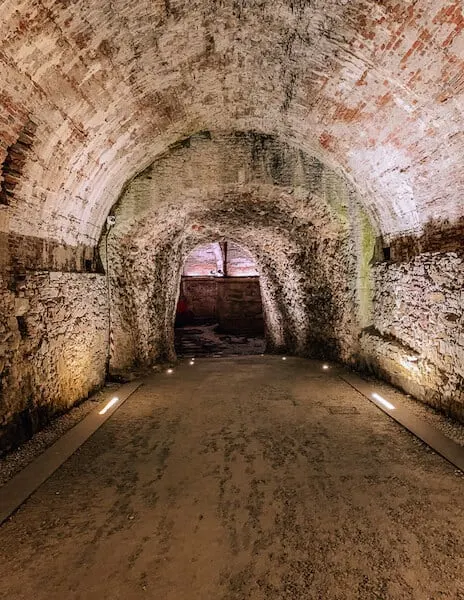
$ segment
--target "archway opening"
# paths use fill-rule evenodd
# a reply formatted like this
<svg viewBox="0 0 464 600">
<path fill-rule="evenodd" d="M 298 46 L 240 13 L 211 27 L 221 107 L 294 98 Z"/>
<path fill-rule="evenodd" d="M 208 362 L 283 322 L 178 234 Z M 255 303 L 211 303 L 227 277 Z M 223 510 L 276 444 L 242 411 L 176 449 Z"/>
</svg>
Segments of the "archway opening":
<svg viewBox="0 0 464 600">
<path fill-rule="evenodd" d="M 180 283 L 179 295 L 176 309 L 175 330 L 175 348 L 178 356 L 214 355 L 219 356 L 262 353 L 265 348 L 265 331 L 259 274 L 256 262 L 248 250 L 229 240 L 200 245 L 192 250 L 185 260 Z"/>
</svg>

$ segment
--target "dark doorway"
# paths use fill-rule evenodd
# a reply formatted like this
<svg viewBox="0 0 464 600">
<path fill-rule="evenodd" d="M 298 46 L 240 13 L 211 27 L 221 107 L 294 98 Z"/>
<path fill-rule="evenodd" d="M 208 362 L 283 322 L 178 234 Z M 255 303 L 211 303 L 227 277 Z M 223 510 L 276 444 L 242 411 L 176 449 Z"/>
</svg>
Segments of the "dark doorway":
<svg viewBox="0 0 464 600">
<path fill-rule="evenodd" d="M 256 354 L 264 352 L 264 322 L 259 277 L 255 261 L 249 252 L 233 242 L 210 243 L 199 247 L 187 257 L 183 272 L 176 314 L 175 333 L 175 343 L 177 355 L 182 356 Z"/>
</svg>

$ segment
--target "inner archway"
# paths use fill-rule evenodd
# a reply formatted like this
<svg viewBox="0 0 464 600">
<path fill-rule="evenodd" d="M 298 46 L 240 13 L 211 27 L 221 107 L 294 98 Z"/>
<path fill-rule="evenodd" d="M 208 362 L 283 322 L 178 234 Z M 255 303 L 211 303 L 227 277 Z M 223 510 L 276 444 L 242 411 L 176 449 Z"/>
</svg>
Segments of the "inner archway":
<svg viewBox="0 0 464 600">
<path fill-rule="evenodd" d="M 199 245 L 190 252 L 185 260 L 182 272 L 175 321 L 175 348 L 177 356 L 189 357 L 203 355 L 225 356 L 262 353 L 265 348 L 263 307 L 260 288 L 259 268 L 251 253 L 245 248 L 231 240 L 218 241 Z"/>
<path fill-rule="evenodd" d="M 258 268 L 265 324 L 266 351 L 351 362 L 359 355 L 361 329 L 370 325 L 372 296 L 369 281 L 369 265 L 374 253 L 378 233 L 359 203 L 356 193 L 346 181 L 316 159 L 279 140 L 253 133 L 202 132 L 173 147 L 133 180 L 111 211 L 113 224 L 100 245 L 103 262 L 110 265 L 108 274 L 111 299 L 111 322 L 110 373 L 122 374 L 136 366 L 143 368 L 176 359 L 174 326 L 184 264 L 190 253 L 200 246 L 217 242 L 232 241 L 252 254 Z M 205 274 L 217 274 L 220 269 L 214 256 Z"/>
</svg>

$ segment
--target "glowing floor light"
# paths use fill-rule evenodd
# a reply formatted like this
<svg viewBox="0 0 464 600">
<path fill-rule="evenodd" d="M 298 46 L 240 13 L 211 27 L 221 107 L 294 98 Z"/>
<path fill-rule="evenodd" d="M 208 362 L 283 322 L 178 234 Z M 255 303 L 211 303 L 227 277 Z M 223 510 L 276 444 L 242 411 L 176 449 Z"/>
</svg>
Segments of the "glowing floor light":
<svg viewBox="0 0 464 600">
<path fill-rule="evenodd" d="M 166 372 L 167 374 L 171 374 L 175 371 L 171 368 L 170 368 L 169 369 L 168 368 Z"/>
<path fill-rule="evenodd" d="M 322 369 L 327 370 L 329 369 L 329 365 L 325 364 L 322 366 Z"/>
<path fill-rule="evenodd" d="M 282 360 L 286 361 L 284 360 L 287 360 L 287 357 L 283 356 L 282 359 Z"/>
<path fill-rule="evenodd" d="M 194 360 L 190 360 L 189 364 L 192 365 L 196 364 L 195 363 Z"/>
<path fill-rule="evenodd" d="M 374 399 L 381 404 L 386 408 L 390 410 L 394 410 L 395 406 L 378 394 L 376 393 L 372 393 L 372 398 Z"/>
<path fill-rule="evenodd" d="M 99 415 L 103 415 L 119 401 L 119 398 L 117 397 L 113 397 L 105 406 L 100 412 L 99 410 Z"/>
</svg>

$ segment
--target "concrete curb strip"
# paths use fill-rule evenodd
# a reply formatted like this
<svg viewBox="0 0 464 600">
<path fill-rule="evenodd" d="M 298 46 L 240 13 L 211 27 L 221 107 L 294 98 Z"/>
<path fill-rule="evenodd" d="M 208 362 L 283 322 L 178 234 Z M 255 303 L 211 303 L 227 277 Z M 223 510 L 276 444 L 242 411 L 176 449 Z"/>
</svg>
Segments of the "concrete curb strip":
<svg viewBox="0 0 464 600">
<path fill-rule="evenodd" d="M 464 473 L 464 447 L 453 441 L 427 422 L 419 418 L 414 415 L 396 400 L 394 405 L 377 393 L 374 385 L 366 381 L 354 373 L 345 373 L 339 373 L 340 378 L 350 385 L 360 393 L 367 398 L 379 408 L 421 440 L 456 467 Z"/>
<path fill-rule="evenodd" d="M 37 458 L 0 488 L 0 525 L 13 514 L 38 488 L 44 482 L 88 439 L 95 433 L 104 422 L 141 386 L 141 382 L 133 382 L 122 386 L 114 393 L 108 396 L 99 408 L 92 412 L 66 433 Z M 108 407 L 113 397 L 117 396 L 118 400 Z M 104 413 L 101 412 L 107 407 Z"/>
</svg>

